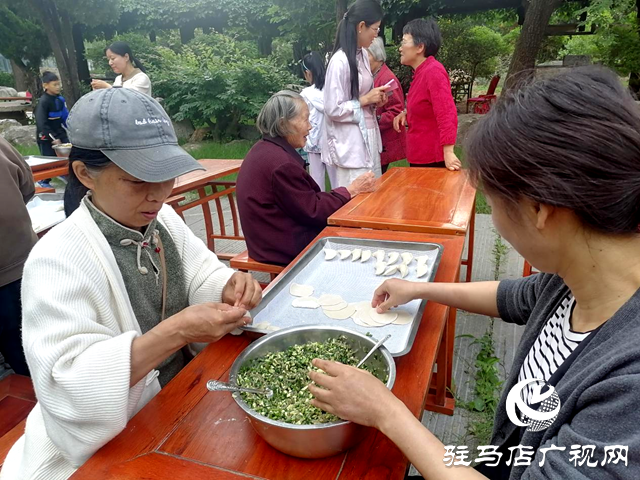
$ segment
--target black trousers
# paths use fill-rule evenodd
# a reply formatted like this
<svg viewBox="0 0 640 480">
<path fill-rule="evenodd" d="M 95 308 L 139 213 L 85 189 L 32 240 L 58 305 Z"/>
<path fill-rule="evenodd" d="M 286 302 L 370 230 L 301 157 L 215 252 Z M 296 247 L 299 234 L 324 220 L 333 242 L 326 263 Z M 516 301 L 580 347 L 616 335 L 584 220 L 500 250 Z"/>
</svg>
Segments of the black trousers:
<svg viewBox="0 0 640 480">
<path fill-rule="evenodd" d="M 16 373 L 21 375 L 30 376 L 22 345 L 21 328 L 21 279 L 1 287 L 0 288 L 0 352 L 11 367 Z"/>
<path fill-rule="evenodd" d="M 446 168 L 446 165 L 444 161 L 440 162 L 438 162 L 423 164 L 410 164 L 410 167 L 419 168 Z"/>
</svg>

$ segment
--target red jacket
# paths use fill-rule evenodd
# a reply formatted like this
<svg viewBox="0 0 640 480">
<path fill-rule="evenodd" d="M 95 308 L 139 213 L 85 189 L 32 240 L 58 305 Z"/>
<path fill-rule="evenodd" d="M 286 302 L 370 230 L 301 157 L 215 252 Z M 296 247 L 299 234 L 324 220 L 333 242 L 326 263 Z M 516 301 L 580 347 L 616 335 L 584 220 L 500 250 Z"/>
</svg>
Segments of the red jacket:
<svg viewBox="0 0 640 480">
<path fill-rule="evenodd" d="M 303 160 L 293 147 L 284 139 L 265 136 L 253 146 L 243 161 L 237 180 L 237 200 L 241 224 L 250 257 L 260 262 L 282 265 L 289 264 L 327 225 L 327 218 L 351 199 L 347 189 L 342 187 L 323 194 L 316 183 L 306 171 Z"/>
<path fill-rule="evenodd" d="M 393 119 L 404 110 L 405 104 L 404 96 L 400 82 L 393 72 L 389 69 L 387 65 L 383 64 L 376 76 L 374 80 L 374 89 L 384 85 L 393 79 L 398 87 L 393 92 L 388 101 L 383 107 L 376 110 L 382 140 L 383 150 L 381 154 L 381 164 L 384 165 L 406 158 L 406 136 L 404 130 L 399 133 L 393 129 Z"/>
<path fill-rule="evenodd" d="M 413 80 L 407 96 L 407 158 L 410 164 L 426 164 L 444 161 L 443 145 L 454 145 L 456 141 L 458 123 L 456 106 L 452 95 L 449 77 L 443 65 L 433 57 L 428 57 L 415 71 Z"/>
</svg>

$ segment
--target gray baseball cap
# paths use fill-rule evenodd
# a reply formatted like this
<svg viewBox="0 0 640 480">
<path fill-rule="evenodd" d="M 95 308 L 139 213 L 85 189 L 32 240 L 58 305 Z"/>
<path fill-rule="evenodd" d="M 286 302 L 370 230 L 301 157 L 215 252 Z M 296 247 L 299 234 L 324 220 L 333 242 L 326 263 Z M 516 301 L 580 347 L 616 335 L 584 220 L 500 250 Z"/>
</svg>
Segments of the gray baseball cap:
<svg viewBox="0 0 640 480">
<path fill-rule="evenodd" d="M 67 122 L 69 138 L 74 147 L 91 150 L 99 150 L 121 169 L 140 180 L 153 183 L 163 182 L 195 170 L 204 170 L 201 164 L 179 146 L 171 121 L 161 105 L 146 94 L 130 89 L 115 87 L 94 91 L 80 98 L 71 110 Z"/>
</svg>

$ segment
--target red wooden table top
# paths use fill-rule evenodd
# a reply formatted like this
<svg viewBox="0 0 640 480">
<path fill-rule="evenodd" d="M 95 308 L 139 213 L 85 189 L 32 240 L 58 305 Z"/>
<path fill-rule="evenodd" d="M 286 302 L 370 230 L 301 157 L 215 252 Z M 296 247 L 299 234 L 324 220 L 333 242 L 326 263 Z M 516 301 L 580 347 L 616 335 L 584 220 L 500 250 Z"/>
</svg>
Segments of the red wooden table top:
<svg viewBox="0 0 640 480">
<path fill-rule="evenodd" d="M 378 180 L 378 188 L 374 193 L 358 195 L 328 218 L 329 225 L 426 233 L 466 235 L 474 205 L 476 190 L 471 184 L 465 171 L 454 172 L 441 168 L 392 168 Z"/>
<path fill-rule="evenodd" d="M 319 460 L 306 460 L 287 456 L 269 446 L 254 432 L 244 414 L 228 393 L 208 393 L 205 384 L 210 379 L 227 380 L 230 367 L 235 359 L 251 341 L 246 335 L 228 336 L 209 346 L 191 362 L 146 406 L 128 423 L 123 432 L 94 455 L 71 478 L 75 480 L 126 479 L 208 479 L 231 480 L 250 477 L 270 480 L 317 479 L 356 479 L 381 480 L 400 479 L 404 477 L 409 461 L 382 433 L 372 430 L 361 443 L 346 453 Z M 422 415 L 432 371 L 448 314 L 448 308 L 429 301 L 412 349 L 409 354 L 396 359 L 397 376 L 393 391 L 418 418 Z M 465 237 L 349 229 L 328 227 L 317 238 L 332 236 L 440 243 L 445 247 L 435 280 L 441 282 L 455 282 L 458 276 Z"/>
<path fill-rule="evenodd" d="M 184 175 L 177 178 L 171 195 L 178 195 L 195 189 L 213 180 L 238 172 L 242 164 L 243 160 L 231 160 L 205 159 L 198 162 L 207 169 L 203 171 L 199 170 Z"/>
</svg>

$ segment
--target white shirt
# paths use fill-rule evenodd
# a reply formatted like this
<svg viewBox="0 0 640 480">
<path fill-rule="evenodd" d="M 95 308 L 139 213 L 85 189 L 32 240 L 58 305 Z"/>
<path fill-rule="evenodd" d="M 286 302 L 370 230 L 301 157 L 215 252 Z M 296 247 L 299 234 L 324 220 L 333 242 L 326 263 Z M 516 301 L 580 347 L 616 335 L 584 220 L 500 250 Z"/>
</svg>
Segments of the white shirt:
<svg viewBox="0 0 640 480">
<path fill-rule="evenodd" d="M 123 83 L 122 79 L 122 75 L 118 75 L 114 81 L 113 86 L 121 86 L 124 88 L 128 88 L 133 89 L 150 96 L 152 95 L 152 90 L 151 83 L 149 78 L 144 72 L 140 71 L 140 72 L 130 78 Z"/>
<path fill-rule="evenodd" d="M 320 153 L 320 143 L 324 126 L 324 99 L 323 92 L 314 86 L 312 85 L 302 90 L 301 95 L 308 105 L 309 109 L 309 121 L 312 125 L 312 129 L 308 135 L 306 144 L 304 150 L 309 153 Z"/>
</svg>

